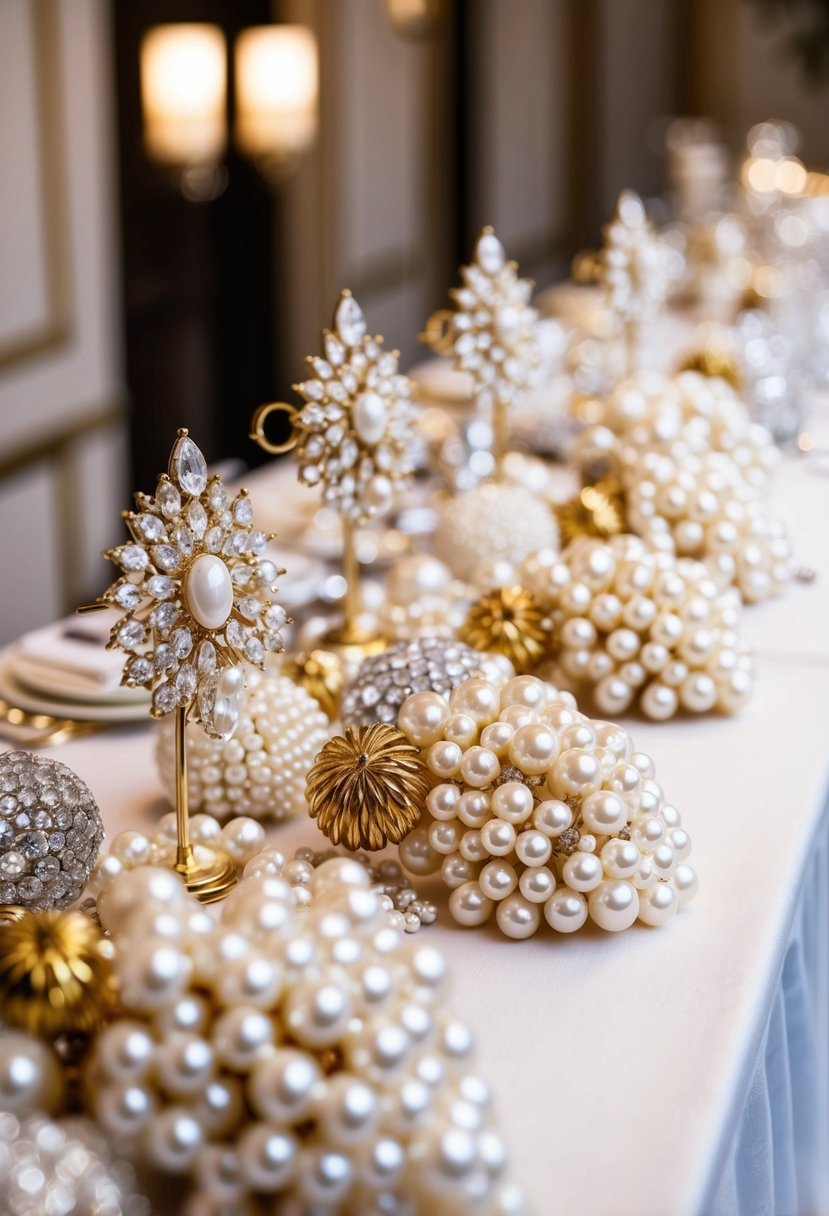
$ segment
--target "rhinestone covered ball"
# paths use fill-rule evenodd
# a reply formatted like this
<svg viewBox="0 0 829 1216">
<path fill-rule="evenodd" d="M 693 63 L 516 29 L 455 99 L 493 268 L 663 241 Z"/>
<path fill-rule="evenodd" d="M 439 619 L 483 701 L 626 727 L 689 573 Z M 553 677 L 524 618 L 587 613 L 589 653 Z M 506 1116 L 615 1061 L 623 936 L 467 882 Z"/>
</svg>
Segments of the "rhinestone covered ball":
<svg viewBox="0 0 829 1216">
<path fill-rule="evenodd" d="M 55 760 L 15 750 L 0 756 L 0 903 L 22 906 L 30 909 L 63 908 L 74 902 L 83 890 L 96 859 L 104 833 L 99 809 L 88 788 L 67 766 Z"/>
</svg>

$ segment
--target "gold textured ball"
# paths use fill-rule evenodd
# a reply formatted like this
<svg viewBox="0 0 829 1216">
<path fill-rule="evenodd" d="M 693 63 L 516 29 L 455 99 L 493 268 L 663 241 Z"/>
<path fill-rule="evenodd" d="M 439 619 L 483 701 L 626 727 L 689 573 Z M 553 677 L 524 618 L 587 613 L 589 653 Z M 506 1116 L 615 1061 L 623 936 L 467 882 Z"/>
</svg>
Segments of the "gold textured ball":
<svg viewBox="0 0 829 1216">
<path fill-rule="evenodd" d="M 341 697 L 344 689 L 345 677 L 342 660 L 337 654 L 320 649 L 295 655 L 286 662 L 285 669 L 287 675 L 317 701 L 323 711 L 331 721 L 338 717 Z"/>
<path fill-rule="evenodd" d="M 594 485 L 585 486 L 577 496 L 559 505 L 556 509 L 562 543 L 565 547 L 574 540 L 584 537 L 593 537 L 604 539 L 622 532 L 624 525 L 624 505 L 621 487 L 615 478 L 605 477 Z"/>
<path fill-rule="evenodd" d="M 461 640 L 478 651 L 502 653 L 510 660 L 518 673 L 525 673 L 538 665 L 547 654 L 550 640 L 549 624 L 544 612 L 532 593 L 523 587 L 516 585 L 496 589 L 485 594 L 472 604 L 460 632 Z"/>
<path fill-rule="evenodd" d="M 745 384 L 743 375 L 735 354 L 732 350 L 724 346 L 704 346 L 688 353 L 681 359 L 677 371 L 695 371 L 707 377 L 717 377 L 722 379 L 738 392 L 744 388 Z"/>
<path fill-rule="evenodd" d="M 390 842 L 399 843 L 418 823 L 430 786 L 428 772 L 418 750 L 397 727 L 382 723 L 358 727 L 347 727 L 343 735 L 332 738 L 322 749 L 308 775 L 306 798 L 310 815 L 334 845 L 343 844 L 350 849 L 379 850 Z"/>
<path fill-rule="evenodd" d="M 112 945 L 93 922 L 80 912 L 60 912 L 48 910 L 24 914 L 19 920 L 0 924 L 0 1009 L 4 1023 L 46 1039 L 66 1033 L 88 1033 L 98 1028 L 115 1004 L 115 983 L 112 966 Z"/>
</svg>

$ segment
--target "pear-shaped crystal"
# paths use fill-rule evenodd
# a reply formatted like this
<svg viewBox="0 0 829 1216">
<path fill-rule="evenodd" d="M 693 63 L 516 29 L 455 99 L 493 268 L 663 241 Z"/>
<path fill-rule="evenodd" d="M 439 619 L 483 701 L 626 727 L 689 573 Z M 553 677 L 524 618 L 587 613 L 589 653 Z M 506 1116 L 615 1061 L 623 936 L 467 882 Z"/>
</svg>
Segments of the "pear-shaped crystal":
<svg viewBox="0 0 829 1216">
<path fill-rule="evenodd" d="M 334 316 L 334 328 L 346 346 L 357 346 L 365 335 L 367 328 L 366 319 L 360 306 L 350 293 L 343 292 L 337 305 Z"/>
<path fill-rule="evenodd" d="M 200 450 L 190 437 L 185 435 L 179 437 L 174 446 L 170 460 L 169 475 L 185 493 L 191 496 L 200 496 L 207 486 L 207 467 L 205 458 Z"/>
<path fill-rule="evenodd" d="M 475 247 L 475 260 L 484 272 L 491 276 L 496 274 L 503 268 L 506 258 L 503 246 L 491 229 L 485 229 L 480 236 Z"/>
</svg>

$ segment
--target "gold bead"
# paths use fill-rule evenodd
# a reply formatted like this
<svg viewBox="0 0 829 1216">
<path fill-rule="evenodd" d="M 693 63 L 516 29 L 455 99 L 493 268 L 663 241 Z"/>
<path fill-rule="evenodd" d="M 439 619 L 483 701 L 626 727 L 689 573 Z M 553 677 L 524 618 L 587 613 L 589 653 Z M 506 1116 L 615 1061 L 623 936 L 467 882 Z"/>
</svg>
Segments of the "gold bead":
<svg viewBox="0 0 829 1216">
<path fill-rule="evenodd" d="M 285 669 L 287 675 L 317 701 L 323 711 L 332 722 L 338 716 L 340 703 L 345 681 L 342 661 L 338 655 L 322 649 L 316 649 L 309 652 L 299 654 L 286 662 Z"/>
<path fill-rule="evenodd" d="M 383 722 L 369 726 L 347 727 L 342 736 L 335 736 L 323 747 L 308 775 L 306 793 L 309 812 L 325 835 L 336 845 L 343 844 L 350 849 L 378 850 L 390 842 L 398 843 L 417 825 L 431 785 L 428 772 L 419 752 L 398 728 Z"/>
<path fill-rule="evenodd" d="M 577 539 L 584 537 L 595 537 L 603 539 L 620 533 L 625 525 L 623 493 L 618 481 L 611 477 L 604 477 L 594 485 L 584 487 L 577 496 L 558 506 L 555 513 L 558 521 L 562 542 L 565 546 Z"/>
<path fill-rule="evenodd" d="M 112 945 L 88 917 L 76 911 L 60 912 L 51 911 L 25 912 L 19 920 L 0 923 L 0 1009 L 5 1023 L 46 1039 L 66 1033 L 87 1033 L 97 1029 L 114 1006 L 116 990 L 112 964 Z"/>
<path fill-rule="evenodd" d="M 518 673 L 524 673 L 538 665 L 547 653 L 550 641 L 550 626 L 540 605 L 531 592 L 521 586 L 503 587 L 487 593 L 473 603 L 459 632 L 460 639 L 479 651 L 500 653 L 509 658 Z"/>
</svg>

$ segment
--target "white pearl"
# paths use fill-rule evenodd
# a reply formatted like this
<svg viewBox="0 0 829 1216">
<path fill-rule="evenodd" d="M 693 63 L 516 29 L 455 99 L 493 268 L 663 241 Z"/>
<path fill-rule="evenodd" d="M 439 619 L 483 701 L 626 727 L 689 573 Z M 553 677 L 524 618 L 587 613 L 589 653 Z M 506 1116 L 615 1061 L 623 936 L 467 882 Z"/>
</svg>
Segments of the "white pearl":
<svg viewBox="0 0 829 1216">
<path fill-rule="evenodd" d="M 254 1110 L 261 1118 L 279 1124 L 300 1123 L 310 1115 L 316 1100 L 316 1093 L 322 1078 L 322 1074 L 315 1057 L 298 1049 L 278 1047 L 274 1053 L 262 1059 L 251 1074 L 248 1084 L 248 1094 Z"/>
<path fill-rule="evenodd" d="M 427 832 L 423 827 L 417 827 L 401 843 L 399 847 L 399 857 L 402 865 L 409 871 L 418 876 L 426 876 L 436 872 L 440 868 L 442 861 L 441 855 L 435 852 L 429 843 Z"/>
<path fill-rule="evenodd" d="M 519 889 L 524 898 L 534 903 L 542 903 L 549 899 L 556 888 L 555 878 L 551 870 L 545 866 L 538 866 L 524 870 L 519 879 Z"/>
<path fill-rule="evenodd" d="M 527 675 L 516 677 L 508 682 L 504 687 L 501 694 L 501 706 L 505 708 L 511 705 L 520 705 L 532 709 L 544 705 L 547 699 L 547 688 L 544 682 L 537 677 Z"/>
<path fill-rule="evenodd" d="M 478 880 L 482 892 L 489 899 L 499 901 L 505 898 L 513 892 L 517 884 L 517 876 L 514 867 L 506 862 L 499 859 L 488 862 L 483 868 Z"/>
<path fill-rule="evenodd" d="M 541 724 L 521 726 L 515 733 L 509 745 L 508 753 L 510 762 L 528 776 L 532 776 L 544 774 L 559 754 L 559 740 L 557 734 L 548 726 Z"/>
<path fill-rule="evenodd" d="M 60 1063 L 51 1048 L 24 1033 L 4 1028 L 0 1032 L 0 1109 L 17 1113 L 37 1108 L 52 1114 L 59 1108 L 64 1093 L 64 1079 Z"/>
<path fill-rule="evenodd" d="M 490 802 L 490 796 L 487 792 L 479 790 L 468 790 L 461 795 L 458 804 L 458 819 L 467 826 L 476 829 L 481 828 L 491 815 Z M 447 787 L 454 789 L 458 787 Z"/>
<path fill-rule="evenodd" d="M 548 782 L 561 797 L 574 796 L 584 796 L 599 789 L 602 783 L 601 765 L 593 754 L 583 749 L 574 748 L 562 754 L 553 764 Z"/>
<path fill-rule="evenodd" d="M 221 830 L 221 845 L 237 864 L 243 864 L 252 859 L 261 849 L 265 843 L 265 831 L 260 823 L 249 817 L 238 817 L 229 821 Z"/>
<path fill-rule="evenodd" d="M 581 892 L 591 891 L 601 883 L 603 876 L 602 862 L 595 854 L 578 851 L 568 857 L 562 867 L 562 879 L 571 889 Z"/>
<path fill-rule="evenodd" d="M 472 829 L 465 832 L 459 846 L 459 851 L 464 858 L 473 863 L 485 860 L 489 855 L 481 835 L 480 831 Z"/>
<path fill-rule="evenodd" d="M 550 858 L 552 851 L 552 846 L 549 838 L 539 830 L 528 830 L 520 833 L 515 842 L 516 855 L 523 864 L 530 867 L 543 866 Z"/>
<path fill-rule="evenodd" d="M 481 728 L 497 719 L 501 702 L 500 692 L 496 686 L 479 677 L 472 677 L 456 687 L 451 694 L 450 703 L 452 711 L 467 713 Z"/>
<path fill-rule="evenodd" d="M 516 842 L 516 834 L 515 829 L 511 823 L 500 819 L 492 819 L 481 828 L 481 839 L 484 846 L 490 855 L 502 857 L 509 855 L 514 849 Z"/>
<path fill-rule="evenodd" d="M 519 894 L 514 894 L 498 903 L 496 910 L 496 919 L 499 927 L 504 934 L 513 939 L 519 940 L 532 936 L 538 929 L 540 922 L 540 910 L 537 904 L 530 902 Z"/>
<path fill-rule="evenodd" d="M 565 933 L 575 932 L 583 926 L 587 918 L 588 912 L 587 902 L 583 895 L 565 887 L 559 887 L 546 902 L 544 906 L 545 919 L 555 931 Z"/>
<path fill-rule="evenodd" d="M 613 835 L 627 824 L 627 807 L 620 795 L 608 790 L 599 790 L 582 800 L 581 811 L 584 823 L 589 830 L 601 835 Z"/>
<path fill-rule="evenodd" d="M 267 1124 L 254 1123 L 243 1131 L 238 1140 L 238 1152 L 241 1174 L 247 1189 L 264 1194 L 271 1194 L 284 1190 L 297 1174 L 298 1148 L 295 1138 L 287 1130 Z"/>
<path fill-rule="evenodd" d="M 451 714 L 444 723 L 443 734 L 445 739 L 463 747 L 468 747 L 477 742 L 478 734 L 478 728 L 474 719 L 467 714 L 456 712 Z"/>
<path fill-rule="evenodd" d="M 491 784 L 499 774 L 501 766 L 497 756 L 488 749 L 475 745 L 464 752 L 460 764 L 460 772 L 463 779 L 468 785 L 479 788 Z"/>
<path fill-rule="evenodd" d="M 675 890 L 666 882 L 658 882 L 640 895 L 638 917 L 643 923 L 653 926 L 659 926 L 665 924 L 677 911 L 679 902 Z"/>
<path fill-rule="evenodd" d="M 316 897 L 329 889 L 338 889 L 344 885 L 367 889 L 371 881 L 365 868 L 357 862 L 348 857 L 336 857 L 324 861 L 313 869 L 310 879 L 310 887 Z"/>
<path fill-rule="evenodd" d="M 176 1175 L 188 1173 L 204 1143 L 204 1133 L 200 1124 L 187 1109 L 173 1106 L 160 1111 L 148 1122 L 145 1143 L 147 1156 L 154 1166 L 164 1173 Z"/>
<path fill-rule="evenodd" d="M 275 1028 L 271 1019 L 259 1010 L 239 1005 L 230 1009 L 219 1016 L 214 1025 L 212 1033 L 213 1042 L 218 1058 L 234 1071 L 244 1073 L 249 1071 L 258 1058 L 268 1053 L 275 1040 Z"/>
<path fill-rule="evenodd" d="M 616 932 L 629 928 L 635 920 L 639 912 L 639 896 L 636 888 L 630 883 L 623 880 L 604 880 L 590 894 L 588 902 L 590 917 L 603 929 Z"/>
<path fill-rule="evenodd" d="M 525 822 L 533 812 L 534 801 L 532 791 L 523 782 L 509 781 L 502 784 L 493 791 L 490 800 L 492 814 L 502 820 L 515 825 Z"/>
<path fill-rule="evenodd" d="M 451 820 L 457 818 L 461 799 L 461 791 L 457 786 L 448 784 L 442 784 L 434 786 L 427 797 L 426 804 L 427 809 L 434 819 L 443 820 Z"/>
<path fill-rule="evenodd" d="M 462 833 L 462 827 L 455 821 L 433 821 L 428 830 L 428 840 L 431 847 L 434 851 L 442 855 L 447 855 L 457 852 Z"/>
<path fill-rule="evenodd" d="M 514 735 L 514 728 L 507 722 L 500 721 L 491 723 L 483 728 L 480 735 L 480 741 L 481 745 L 492 751 L 501 759 L 507 754 L 510 742 Z"/>
<path fill-rule="evenodd" d="M 233 607 L 233 585 L 228 567 L 222 559 L 212 554 L 201 554 L 192 563 L 186 573 L 183 584 L 183 597 L 188 610 L 199 625 L 208 630 L 218 630 L 226 623 Z"/>
<path fill-rule="evenodd" d="M 601 859 L 605 874 L 610 878 L 631 879 L 638 871 L 641 859 L 640 851 L 632 841 L 627 841 L 616 838 L 606 842 L 601 851 Z"/>
<path fill-rule="evenodd" d="M 558 836 L 572 825 L 573 821 L 572 811 L 566 802 L 555 800 L 545 800 L 535 806 L 532 818 L 533 826 L 546 835 L 553 838 Z"/>
<path fill-rule="evenodd" d="M 458 743 L 442 740 L 438 740 L 429 748 L 425 758 L 427 766 L 434 775 L 443 780 L 450 779 L 457 776 L 464 753 Z"/>
<path fill-rule="evenodd" d="M 682 906 L 691 900 L 698 890 L 698 878 L 693 868 L 684 863 L 677 866 L 671 881 L 676 891 L 679 903 Z"/>
<path fill-rule="evenodd" d="M 398 725 L 410 741 L 419 747 L 427 747 L 437 742 L 442 736 L 443 724 L 449 715 L 449 707 L 444 699 L 434 692 L 425 691 L 412 694 L 404 702 L 398 714 Z"/>
<path fill-rule="evenodd" d="M 674 689 L 663 683 L 653 682 L 642 693 L 640 703 L 642 710 L 648 717 L 658 721 L 668 719 L 674 715 L 678 707 L 678 698 Z"/>
<path fill-rule="evenodd" d="M 377 393 L 370 391 L 363 391 L 356 396 L 351 415 L 351 420 L 358 437 L 364 444 L 372 446 L 380 442 L 384 435 L 387 421 L 387 415 L 386 406 L 383 400 Z"/>
<path fill-rule="evenodd" d="M 473 863 L 465 858 L 458 852 L 446 857 L 441 867 L 441 879 L 449 889 L 453 890 L 474 879 L 476 871 Z"/>
</svg>

